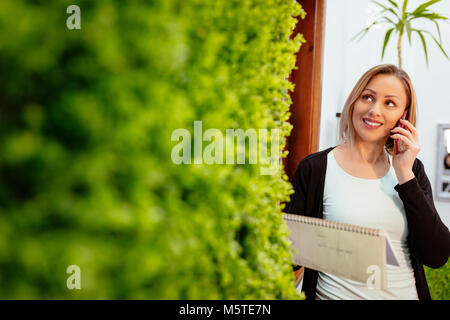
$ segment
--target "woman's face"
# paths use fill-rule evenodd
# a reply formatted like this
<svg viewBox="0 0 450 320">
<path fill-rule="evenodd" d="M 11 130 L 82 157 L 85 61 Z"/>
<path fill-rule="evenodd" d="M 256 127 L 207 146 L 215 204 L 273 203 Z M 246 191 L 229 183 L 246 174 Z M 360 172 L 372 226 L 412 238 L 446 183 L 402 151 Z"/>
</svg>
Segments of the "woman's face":
<svg viewBox="0 0 450 320">
<path fill-rule="evenodd" d="M 352 120 L 355 131 L 355 138 L 367 142 L 380 142 L 384 144 L 389 136 L 390 132 L 402 115 L 405 109 L 407 102 L 407 96 L 402 82 L 395 75 L 390 75 L 378 74 L 372 78 L 355 103 L 353 111 Z"/>
</svg>

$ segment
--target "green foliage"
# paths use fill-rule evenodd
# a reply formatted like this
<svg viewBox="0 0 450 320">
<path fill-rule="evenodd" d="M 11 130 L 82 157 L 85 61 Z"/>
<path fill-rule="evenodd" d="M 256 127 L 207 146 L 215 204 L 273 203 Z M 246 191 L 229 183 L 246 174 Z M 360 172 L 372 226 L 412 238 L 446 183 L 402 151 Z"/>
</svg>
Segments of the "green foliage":
<svg viewBox="0 0 450 320">
<path fill-rule="evenodd" d="M 430 293 L 433 300 L 450 300 L 450 264 L 447 262 L 443 267 L 436 269 L 429 268 L 425 266 L 424 268 L 428 285 L 429 287 Z"/>
<path fill-rule="evenodd" d="M 286 78 L 295 65 L 295 54 L 304 40 L 301 36 L 288 40 L 296 21 L 292 16 L 306 15 L 299 4 L 291 0 L 235 0 L 75 1 L 81 7 L 81 30 L 68 30 L 66 9 L 73 1 L 50 0 L 46 1 L 0 1 L 0 299 L 72 299 L 298 299 L 291 267 L 287 228 L 283 224 L 278 203 L 289 199 L 291 188 L 286 175 L 260 175 L 259 165 L 175 165 L 171 160 L 171 133 L 179 127 L 193 131 L 193 120 L 203 120 L 203 129 L 216 128 L 224 132 L 228 128 L 281 128 L 284 138 L 292 128 L 287 122 L 290 99 L 287 91 L 294 86 Z M 81 290 L 68 290 L 66 269 L 70 264 L 81 267 Z"/>
<path fill-rule="evenodd" d="M 413 32 L 416 32 L 420 38 L 424 51 L 428 68 L 429 64 L 426 43 L 423 33 L 425 33 L 429 35 L 440 49 L 447 59 L 449 58 L 442 46 L 442 42 L 438 19 L 448 23 L 448 18 L 434 12 L 429 11 L 428 7 L 442 0 L 435 0 L 427 1 L 417 7 L 414 11 L 410 12 L 407 11 L 408 0 L 403 0 L 402 10 L 396 1 L 388 0 L 389 4 L 384 4 L 377 2 L 379 1 L 372 0 L 373 3 L 383 9 L 379 14 L 380 18 L 357 33 L 352 39 L 354 39 L 361 35 L 360 39 L 358 41 L 369 31 L 371 27 L 377 24 L 382 24 L 386 23 L 392 27 L 386 32 L 383 43 L 381 58 L 381 61 L 384 56 L 386 47 L 389 42 L 391 35 L 393 31 L 398 34 L 398 42 L 397 46 L 399 62 L 399 67 L 402 68 L 401 49 L 401 40 L 406 29 L 409 43 L 411 46 L 411 36 Z M 439 42 L 432 33 L 426 30 L 412 28 L 411 24 L 413 20 L 422 18 L 434 23 L 438 32 Z"/>
</svg>

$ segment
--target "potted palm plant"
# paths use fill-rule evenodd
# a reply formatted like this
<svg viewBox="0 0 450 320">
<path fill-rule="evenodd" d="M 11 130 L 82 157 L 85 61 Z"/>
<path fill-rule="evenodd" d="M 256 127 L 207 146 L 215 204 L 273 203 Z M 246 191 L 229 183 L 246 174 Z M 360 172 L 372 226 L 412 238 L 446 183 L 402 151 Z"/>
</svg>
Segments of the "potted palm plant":
<svg viewBox="0 0 450 320">
<path fill-rule="evenodd" d="M 386 32 L 383 45 L 381 59 L 383 59 L 386 47 L 390 39 L 393 32 L 398 36 L 397 42 L 398 62 L 399 69 L 402 67 L 402 48 L 401 44 L 402 38 L 406 30 L 410 46 L 411 44 L 411 36 L 413 33 L 417 33 L 421 40 L 425 54 L 427 64 L 427 68 L 429 65 L 426 42 L 424 34 L 428 34 L 433 39 L 447 59 L 449 58 L 442 46 L 442 42 L 439 24 L 440 21 L 448 22 L 448 18 L 437 13 L 429 11 L 428 7 L 442 0 L 434 0 L 428 1 L 420 5 L 413 12 L 408 12 L 407 9 L 408 0 L 404 0 L 401 9 L 397 1 L 387 0 L 389 3 L 383 4 L 377 1 L 371 1 L 383 9 L 379 14 L 379 18 L 373 22 L 368 26 L 356 34 L 351 40 L 352 41 L 361 34 L 360 41 L 373 25 L 386 23 L 391 26 Z M 418 29 L 413 27 L 414 21 L 418 19 L 426 19 L 429 21 L 434 23 L 436 27 L 439 41 L 436 38 L 430 31 Z"/>
</svg>

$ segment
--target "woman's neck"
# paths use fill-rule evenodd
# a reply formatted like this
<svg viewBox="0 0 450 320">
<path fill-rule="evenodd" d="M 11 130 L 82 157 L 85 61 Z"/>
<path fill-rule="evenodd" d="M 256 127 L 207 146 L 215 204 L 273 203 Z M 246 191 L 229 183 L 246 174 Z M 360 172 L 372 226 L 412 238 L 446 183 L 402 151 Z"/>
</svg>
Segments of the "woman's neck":
<svg viewBox="0 0 450 320">
<path fill-rule="evenodd" d="M 357 161 L 363 164 L 369 164 L 373 165 L 378 163 L 387 161 L 387 155 L 384 149 L 384 144 L 370 143 L 355 140 L 351 141 L 351 140 L 340 145 L 341 149 L 345 152 L 349 159 L 353 161 Z"/>
</svg>

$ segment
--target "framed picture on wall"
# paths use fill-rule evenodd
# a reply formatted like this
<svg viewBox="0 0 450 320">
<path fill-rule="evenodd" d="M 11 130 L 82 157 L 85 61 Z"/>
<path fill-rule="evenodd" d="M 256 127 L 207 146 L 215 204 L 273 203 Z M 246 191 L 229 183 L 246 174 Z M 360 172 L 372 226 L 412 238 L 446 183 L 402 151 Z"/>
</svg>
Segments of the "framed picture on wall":
<svg viewBox="0 0 450 320">
<path fill-rule="evenodd" d="M 439 200 L 450 201 L 450 124 L 438 124 L 438 130 L 437 159 L 436 182 L 435 191 L 436 195 Z"/>
</svg>

